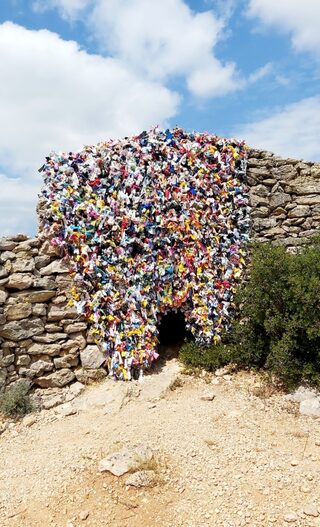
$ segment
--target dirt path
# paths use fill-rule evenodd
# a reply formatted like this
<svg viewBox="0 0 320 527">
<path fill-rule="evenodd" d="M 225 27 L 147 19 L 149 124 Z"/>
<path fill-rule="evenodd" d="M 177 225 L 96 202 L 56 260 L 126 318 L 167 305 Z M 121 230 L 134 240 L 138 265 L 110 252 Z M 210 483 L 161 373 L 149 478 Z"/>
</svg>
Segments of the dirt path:
<svg viewBox="0 0 320 527">
<path fill-rule="evenodd" d="M 208 377 L 200 379 L 183 376 L 183 383 L 175 382 L 172 390 L 168 388 L 177 377 L 178 365 L 171 360 L 159 374 L 148 378 L 143 385 L 107 382 L 89 389 L 71 404 L 75 415 L 63 416 L 60 408 L 39 413 L 36 422 L 30 426 L 21 423 L 5 431 L 0 438 L 0 527 L 77 527 L 81 526 L 144 527 L 194 527 L 205 526 L 242 527 L 287 526 L 320 527 L 320 420 L 298 415 L 293 404 L 286 401 L 282 395 L 263 398 L 253 395 L 261 390 L 259 378 L 251 374 L 241 373 L 225 378 Z M 157 483 L 153 488 L 127 488 L 125 479 L 98 472 L 99 460 L 122 446 L 143 443 L 153 449 L 158 466 Z M 201 399 L 206 395 L 216 395 L 212 401 Z"/>
</svg>

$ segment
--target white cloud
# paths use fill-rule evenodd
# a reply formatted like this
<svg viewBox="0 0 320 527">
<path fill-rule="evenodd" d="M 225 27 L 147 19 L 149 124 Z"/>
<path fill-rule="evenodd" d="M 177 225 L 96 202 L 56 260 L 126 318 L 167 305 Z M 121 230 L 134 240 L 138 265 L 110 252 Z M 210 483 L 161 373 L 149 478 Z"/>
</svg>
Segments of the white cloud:
<svg viewBox="0 0 320 527">
<path fill-rule="evenodd" d="M 20 190 L 30 216 L 33 212 L 33 201 L 29 199 L 30 192 L 34 197 L 39 185 L 33 180 L 28 186 L 27 182 L 42 163 L 45 155 L 52 150 L 70 150 L 111 137 L 121 136 L 139 132 L 155 124 L 165 125 L 167 120 L 177 112 L 179 97 L 156 81 L 144 80 L 128 69 L 119 60 L 86 53 L 75 42 L 62 40 L 59 36 L 46 30 L 32 31 L 11 23 L 0 24 L 0 61 L 1 65 L 0 110 L 2 125 L 0 129 L 0 165 L 6 174 L 22 176 L 21 185 L 14 181 L 2 179 L 1 195 L 6 187 L 6 201 L 14 203 Z M 23 208 L 5 211 L 1 202 L 2 230 L 6 221 L 11 225 L 10 215 L 22 216 Z"/>
<path fill-rule="evenodd" d="M 10 178 L 4 174 L 0 174 L 0 236 L 28 231 L 30 233 L 34 232 L 36 227 L 36 222 L 35 213 L 37 201 L 37 194 L 39 190 L 39 182 L 34 178 L 29 178 L 25 180 L 21 178 Z"/>
<path fill-rule="evenodd" d="M 258 121 L 241 126 L 235 131 L 234 136 L 245 138 L 250 146 L 260 148 L 267 149 L 285 157 L 302 158 L 309 160 L 320 161 L 320 97 L 311 97 L 289 105 L 275 112 L 271 112 L 271 116 Z"/>
<path fill-rule="evenodd" d="M 221 67 L 218 61 L 211 57 L 206 64 L 201 67 L 200 66 L 189 74 L 187 81 L 188 89 L 195 95 L 202 97 L 207 97 L 213 94 L 216 96 L 222 96 L 235 90 L 244 87 L 244 82 L 236 72 L 235 64 L 231 63 Z"/>
<path fill-rule="evenodd" d="M 180 76 L 185 78 L 188 87 L 192 94 L 201 97 L 214 97 L 239 89 L 238 78 L 235 64 L 224 64 L 215 57 L 214 48 L 223 35 L 224 23 L 221 18 L 219 19 L 210 11 L 195 13 L 181 0 L 161 0 L 161 2 L 151 2 L 147 0 L 99 0 L 91 16 L 91 25 L 105 51 L 113 53 L 131 67 L 152 79 L 158 79 L 162 81 L 174 76 Z"/>
<path fill-rule="evenodd" d="M 237 77 L 237 89 L 242 90 L 251 85 L 261 80 L 272 73 L 273 73 L 273 67 L 271 63 L 269 63 L 259 68 L 251 74 L 245 79 L 238 75 L 233 63 L 227 64 L 223 69 L 219 71 L 219 67 L 215 59 L 211 60 L 212 67 L 208 70 L 207 68 L 197 70 L 191 74 L 188 80 L 188 86 L 190 90 L 200 96 L 206 97 L 208 92 L 214 92 L 216 96 L 222 96 L 229 92 L 234 91 L 234 82 Z M 216 70 L 216 74 L 212 73 Z"/>
<path fill-rule="evenodd" d="M 320 11 L 320 0 L 249 0 L 249 16 L 260 18 L 263 24 L 276 27 L 281 31 L 291 34 L 294 48 L 299 51 L 308 51 L 315 55 L 320 56 L 320 33 L 319 29 Z"/>
<path fill-rule="evenodd" d="M 237 0 L 204 0 L 204 3 L 211 7 L 212 8 L 218 13 L 220 17 L 226 20 L 230 18 L 233 14 L 236 8 Z"/>
<path fill-rule="evenodd" d="M 235 0 L 207 0 L 208 7 L 214 8 L 203 12 L 193 12 L 184 0 L 36 0 L 36 6 L 46 9 L 57 9 L 63 17 L 73 21 L 77 18 L 85 19 L 91 35 L 97 42 L 102 52 L 116 57 L 130 69 L 138 73 L 143 77 L 158 81 L 165 84 L 175 77 L 184 78 L 189 91 L 196 97 L 207 98 L 219 97 L 226 94 L 243 89 L 248 85 L 259 80 L 267 74 L 266 66 L 260 68 L 246 79 L 242 77 L 234 62 L 224 63 L 216 57 L 215 48 L 218 42 L 229 36 L 228 20 L 232 14 L 236 4 Z"/>
<path fill-rule="evenodd" d="M 248 80 L 248 84 L 252 84 L 260 80 L 261 80 L 273 72 L 273 67 L 271 63 L 267 63 L 262 67 L 258 69 L 250 75 Z"/>
<path fill-rule="evenodd" d="M 100 0 L 94 9 L 91 20 L 97 32 L 99 39 L 105 50 L 119 56 L 128 63 L 156 78 L 164 78 L 171 74 L 186 73 L 199 67 L 199 62 L 206 63 L 219 37 L 219 33 L 222 29 L 222 23 L 218 21 L 210 11 L 202 13 L 193 13 L 182 0 L 163 0 L 159 2 L 151 2 L 147 0 Z"/>
<path fill-rule="evenodd" d="M 91 0 L 33 0 L 33 7 L 35 11 L 44 11 L 48 9 L 57 9 L 62 17 L 66 19 L 75 19 L 88 5 L 92 3 Z"/>
<path fill-rule="evenodd" d="M 80 7 L 91 7 L 86 12 L 87 25 L 91 35 L 96 39 L 102 51 L 119 59 L 129 68 L 144 77 L 165 83 L 172 77 L 185 78 L 187 87 L 193 95 L 200 97 L 215 97 L 240 89 L 243 83 L 234 63 L 223 64 L 215 55 L 214 49 L 218 41 L 222 40 L 227 30 L 226 26 L 227 16 L 216 16 L 211 9 L 197 14 L 182 0 L 73 0 L 73 9 L 70 0 L 37 0 L 37 6 L 41 5 L 43 9 L 57 8 L 62 16 L 72 19 L 83 17 Z M 227 12 L 231 12 L 231 4 L 229 0 Z"/>
</svg>

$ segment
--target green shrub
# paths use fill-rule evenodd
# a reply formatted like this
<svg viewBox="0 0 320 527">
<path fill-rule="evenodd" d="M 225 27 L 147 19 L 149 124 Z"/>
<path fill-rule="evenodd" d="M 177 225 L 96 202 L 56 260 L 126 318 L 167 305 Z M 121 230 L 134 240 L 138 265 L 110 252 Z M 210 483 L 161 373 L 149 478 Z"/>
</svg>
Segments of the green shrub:
<svg viewBox="0 0 320 527">
<path fill-rule="evenodd" d="M 232 362 L 232 348 L 223 344 L 214 345 L 202 348 L 196 342 L 188 341 L 180 348 L 179 356 L 183 363 L 188 366 L 194 368 L 201 368 L 211 372 L 231 362 Z"/>
<path fill-rule="evenodd" d="M 28 393 L 30 385 L 27 381 L 21 380 L 23 381 L 18 382 L 12 387 L 10 388 L 0 396 L 0 412 L 9 417 L 15 417 L 25 415 L 33 410 L 33 406 Z"/>
<path fill-rule="evenodd" d="M 231 332 L 224 336 L 222 344 L 202 350 L 194 343 L 188 343 L 181 349 L 181 358 L 186 364 L 212 370 L 228 362 L 234 362 L 241 366 L 264 368 L 277 375 L 287 388 L 292 388 L 302 382 L 320 387 L 320 240 L 316 239 L 299 254 L 293 255 L 287 252 L 284 247 L 275 247 L 269 244 L 257 245 L 251 250 L 250 279 L 239 287 L 235 300 L 238 319 L 234 321 Z"/>
</svg>

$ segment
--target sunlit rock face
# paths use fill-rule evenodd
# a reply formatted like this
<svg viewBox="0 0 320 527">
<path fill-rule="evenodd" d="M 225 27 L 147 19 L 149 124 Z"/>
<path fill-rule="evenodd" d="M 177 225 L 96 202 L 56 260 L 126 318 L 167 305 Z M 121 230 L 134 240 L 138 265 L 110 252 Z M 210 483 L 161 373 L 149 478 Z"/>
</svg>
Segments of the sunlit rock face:
<svg viewBox="0 0 320 527">
<path fill-rule="evenodd" d="M 86 316 L 92 325 L 95 336 L 109 358 L 109 369 L 120 378 L 129 378 L 133 366 L 150 364 L 157 356 L 156 345 L 160 317 L 170 311 L 179 310 L 184 314 L 187 328 L 198 342 L 205 344 L 219 341 L 222 331 L 230 326 L 233 293 L 244 269 L 249 227 L 248 189 L 245 182 L 247 150 L 244 143 L 207 134 L 186 133 L 181 129 L 162 131 L 156 128 L 137 136 L 86 147 L 77 153 L 50 154 L 41 170 L 44 177 L 41 212 L 43 229 L 47 229 L 53 244 L 60 247 L 69 262 L 74 280 L 73 299 L 78 311 Z"/>
</svg>

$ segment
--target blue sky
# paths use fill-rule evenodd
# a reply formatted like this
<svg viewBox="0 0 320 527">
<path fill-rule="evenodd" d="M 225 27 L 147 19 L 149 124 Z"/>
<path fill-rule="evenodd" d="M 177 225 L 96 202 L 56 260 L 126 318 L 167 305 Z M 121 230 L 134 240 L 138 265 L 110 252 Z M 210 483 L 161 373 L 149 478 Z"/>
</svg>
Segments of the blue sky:
<svg viewBox="0 0 320 527">
<path fill-rule="evenodd" d="M 242 137 L 251 145 L 274 151 L 280 155 L 320 161 L 320 33 L 318 28 L 320 17 L 320 0 L 226 0 L 7 0 L 0 5 L 0 55 L 2 70 L 0 89 L 0 112 L 2 124 L 0 134 L 0 234 L 8 234 L 20 231 L 35 234 L 35 206 L 41 182 L 37 169 L 42 164 L 44 156 L 52 150 L 78 149 L 84 144 L 135 133 L 157 124 L 163 127 L 178 125 L 188 130 L 209 131 L 220 135 Z"/>
</svg>

